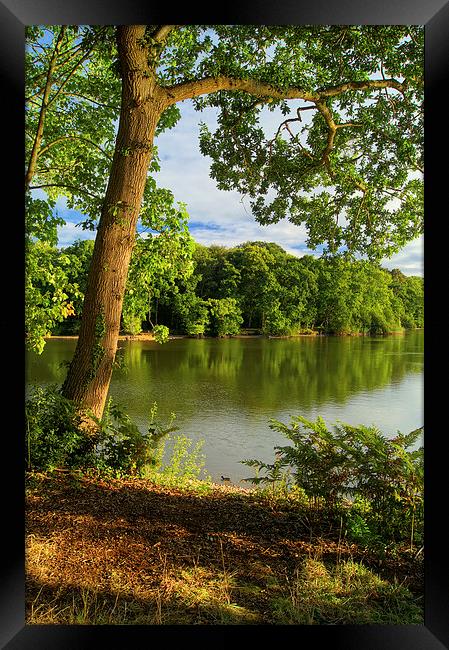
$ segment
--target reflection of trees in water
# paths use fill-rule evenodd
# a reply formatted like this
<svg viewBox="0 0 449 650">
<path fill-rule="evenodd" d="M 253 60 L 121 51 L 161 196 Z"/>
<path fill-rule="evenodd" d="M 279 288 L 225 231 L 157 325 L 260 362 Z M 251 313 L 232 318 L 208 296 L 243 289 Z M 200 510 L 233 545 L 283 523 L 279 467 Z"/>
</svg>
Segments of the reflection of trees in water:
<svg viewBox="0 0 449 650">
<path fill-rule="evenodd" d="M 255 409 L 261 404 L 267 409 L 292 406 L 306 408 L 329 401 L 344 402 L 355 393 L 375 390 L 399 381 L 409 374 L 422 373 L 422 360 L 407 353 L 422 352 L 422 333 L 411 332 L 405 336 L 392 336 L 373 339 L 362 337 L 323 337 L 287 339 L 184 340 L 172 342 L 162 348 L 147 348 L 131 343 L 125 353 L 126 366 L 133 369 L 133 379 L 149 380 L 157 383 L 175 383 L 178 389 L 169 397 L 174 400 L 186 394 L 229 400 Z M 180 398 L 181 413 L 184 406 Z"/>
<path fill-rule="evenodd" d="M 56 340 L 54 341 L 48 341 L 41 356 L 34 352 L 27 352 L 26 361 L 26 372 L 27 382 L 34 384 L 47 384 L 52 383 L 61 384 L 66 376 L 67 370 L 67 364 L 72 358 L 75 348 L 75 342 L 71 340 Z"/>
<path fill-rule="evenodd" d="M 198 403 L 210 406 L 228 404 L 234 408 L 264 411 L 318 407 L 329 401 L 343 403 L 356 393 L 375 390 L 399 382 L 408 375 L 422 373 L 423 332 L 410 332 L 405 335 L 389 336 L 376 339 L 364 337 L 323 337 L 284 339 L 175 340 L 163 346 L 133 341 L 122 344 L 125 369 L 114 369 L 112 390 L 121 394 L 132 412 L 134 403 L 141 402 L 144 396 L 150 406 L 156 400 L 164 412 L 166 408 L 183 418 L 199 412 Z M 49 346 L 44 363 L 34 360 L 31 372 L 33 382 L 57 382 L 62 372 L 58 365 L 65 358 L 70 358 L 72 352 L 63 354 L 63 346 Z"/>
</svg>

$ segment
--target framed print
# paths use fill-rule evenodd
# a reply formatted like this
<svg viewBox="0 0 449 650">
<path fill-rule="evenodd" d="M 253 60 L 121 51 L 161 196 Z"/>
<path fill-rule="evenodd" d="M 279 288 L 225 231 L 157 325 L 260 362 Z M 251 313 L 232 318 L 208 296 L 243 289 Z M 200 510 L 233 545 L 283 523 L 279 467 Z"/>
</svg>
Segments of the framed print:
<svg viewBox="0 0 449 650">
<path fill-rule="evenodd" d="M 449 596 L 445 533 L 445 433 L 442 412 L 445 371 L 444 247 L 447 121 L 444 98 L 449 66 L 449 4 L 445 0 L 377 2 L 246 2 L 239 6 L 163 9 L 155 3 L 62 3 L 0 0 L 0 13 L 4 162 L 3 349 L 6 355 L 3 412 L 3 537 L 0 642 L 5 649 L 127 647 L 160 642 L 213 644 L 276 642 L 320 643 L 344 650 L 400 648 L 416 650 L 449 648 Z M 208 503 L 210 486 L 192 495 L 168 481 L 144 503 L 138 479 L 170 451 L 174 464 L 187 457 L 187 440 L 172 438 L 166 450 L 155 443 L 175 431 L 173 410 L 191 409 L 179 426 L 192 435 L 204 425 L 198 415 L 206 404 L 214 428 L 229 432 L 229 412 L 235 412 L 233 452 L 226 435 L 217 432 L 207 469 L 218 492 Z M 38 418 L 54 381 L 63 381 L 61 410 L 73 402 L 88 409 L 70 432 L 53 422 L 43 434 Z M 132 420 L 142 422 L 142 392 L 117 361 L 121 359 L 136 375 L 160 381 L 144 441 L 153 445 L 151 461 Z M 24 332 L 29 346 L 40 355 L 50 334 L 73 339 L 55 349 L 46 369 L 22 355 Z M 274 499 L 281 485 L 309 505 L 306 516 Z M 243 481 L 265 488 L 266 510 L 245 502 Z M 312 546 L 320 506 L 332 535 L 317 549 Z M 196 483 L 201 464 L 198 444 L 185 462 L 187 482 Z M 96 457 L 95 473 L 71 473 L 65 460 Z M 106 588 L 77 583 L 83 565 L 85 575 L 110 571 Z M 24 387 L 24 369 L 41 383 L 31 405 Z M 148 350 L 163 350 L 168 338 L 175 355 L 151 365 Z M 145 591 L 153 567 L 157 557 L 164 588 Z M 397 432 L 387 443 L 370 421 L 376 417 Z M 129 419 L 109 395 L 135 403 Z M 299 393 L 304 415 L 286 423 Z M 419 333 L 406 345 L 399 336 L 386 337 L 408 328 Z M 31 259 L 25 251 L 24 241 L 45 243 Z M 239 419 L 238 409 L 247 388 L 252 404 Z M 301 363 L 294 358 L 298 339 L 308 348 Z M 407 566 L 420 586 L 410 596 Z M 278 532 L 258 546 L 266 524 Z M 84 550 L 98 542 L 98 565 Z M 257 438 L 262 417 L 273 435 Z M 23 481 L 25 470 L 36 469 L 32 485 Z M 400 553 L 391 549 L 407 527 Z M 191 562 L 168 563 L 170 552 Z M 340 424 L 331 430 L 317 414 Z M 373 514 L 373 504 L 383 503 L 382 516 Z M 203 159 L 191 151 L 194 135 Z M 393 391 L 407 378 L 408 392 Z M 45 557 L 58 558 L 46 573 Z M 109 394 L 113 368 L 119 380 Z M 163 139 L 176 126 L 177 139 Z M 77 520 L 87 533 L 74 534 Z M 25 166 L 25 201 L 20 179 Z M 246 452 L 244 433 L 254 441 Z"/>
</svg>

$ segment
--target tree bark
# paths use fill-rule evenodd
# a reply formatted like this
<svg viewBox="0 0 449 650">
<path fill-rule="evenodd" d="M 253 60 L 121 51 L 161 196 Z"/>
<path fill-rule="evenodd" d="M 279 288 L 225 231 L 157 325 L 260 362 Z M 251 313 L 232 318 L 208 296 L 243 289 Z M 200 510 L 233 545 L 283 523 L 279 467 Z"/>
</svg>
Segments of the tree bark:
<svg viewBox="0 0 449 650">
<path fill-rule="evenodd" d="M 117 346 L 126 281 L 149 164 L 152 156 L 154 132 L 161 113 L 166 108 L 152 69 L 148 65 L 148 48 L 142 41 L 145 34 L 145 26 L 118 26 L 117 39 L 122 78 L 122 92 L 120 121 L 107 191 L 103 205 L 90 268 L 77 347 L 62 389 L 63 394 L 84 409 L 89 409 L 98 419 L 102 416 L 108 392 Z"/>
</svg>

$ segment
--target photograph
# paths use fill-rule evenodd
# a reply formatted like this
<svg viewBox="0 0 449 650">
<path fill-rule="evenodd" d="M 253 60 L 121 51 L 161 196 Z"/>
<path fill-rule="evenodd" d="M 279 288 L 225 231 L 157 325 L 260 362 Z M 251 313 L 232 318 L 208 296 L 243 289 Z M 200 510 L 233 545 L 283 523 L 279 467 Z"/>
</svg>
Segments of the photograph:
<svg viewBox="0 0 449 650">
<path fill-rule="evenodd" d="M 19 246 L 13 299 L 5 316 L 5 334 L 15 329 L 23 362 L 18 410 L 9 481 L 15 525 L 3 579 L 1 648 L 97 648 L 100 643 L 128 649 L 153 641 L 206 643 L 273 643 L 297 637 L 299 642 L 324 642 L 342 650 L 375 649 L 439 650 L 449 647 L 447 571 L 444 565 L 443 470 L 432 462 L 441 454 L 433 412 L 445 397 L 437 387 L 430 405 L 429 338 L 442 344 L 444 312 L 441 290 L 435 288 L 427 224 L 439 221 L 442 176 L 434 157 L 440 86 L 447 75 L 445 30 L 449 25 L 448 5 L 420 7 L 401 0 L 390 7 L 308 6 L 298 3 L 297 13 L 247 5 L 241 15 L 173 12 L 174 24 L 146 24 L 162 17 L 150 8 L 70 8 L 3 4 L 4 49 L 11 61 L 21 53 L 20 65 L 5 67 L 20 115 L 14 136 L 25 148 L 15 154 L 25 169 L 25 192 L 16 208 L 23 217 L 12 238 Z M 428 304 L 440 300 L 439 314 Z"/>
</svg>

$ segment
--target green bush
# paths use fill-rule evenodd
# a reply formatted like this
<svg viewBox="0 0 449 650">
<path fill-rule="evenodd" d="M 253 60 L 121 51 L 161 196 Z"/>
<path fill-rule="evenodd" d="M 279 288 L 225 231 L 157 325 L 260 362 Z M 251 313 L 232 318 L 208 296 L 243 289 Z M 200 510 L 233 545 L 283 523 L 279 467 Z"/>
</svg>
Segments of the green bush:
<svg viewBox="0 0 449 650">
<path fill-rule="evenodd" d="M 209 327 L 210 333 L 214 336 L 222 337 L 230 335 L 235 335 L 239 333 L 240 327 L 243 321 L 240 308 L 235 298 L 222 298 L 220 299 L 210 299 L 207 301 L 209 309 Z"/>
<path fill-rule="evenodd" d="M 34 389 L 26 403 L 26 463 L 28 470 L 46 471 L 56 468 L 67 468 L 94 469 L 109 473 L 122 474 L 142 474 L 146 466 L 157 464 L 159 442 L 162 437 L 178 429 L 173 426 L 174 413 L 168 423 L 162 424 L 157 417 L 157 404 L 152 405 L 147 433 L 143 434 L 120 406 L 109 400 L 102 419 L 91 417 L 97 428 L 95 432 L 87 432 L 82 426 L 82 417 L 74 403 L 62 396 L 57 386 L 53 385 L 45 388 L 38 387 Z"/>
<path fill-rule="evenodd" d="M 147 432 L 143 434 L 127 414 L 124 409 L 110 399 L 103 415 L 102 420 L 98 423 L 100 428 L 96 448 L 96 459 L 95 464 L 96 468 L 107 471 L 112 470 L 117 474 L 143 475 L 146 467 L 157 464 L 158 454 L 158 443 L 161 438 L 171 432 L 177 430 L 177 427 L 172 426 L 175 415 L 171 413 L 171 419 L 165 426 L 157 419 L 157 407 L 156 402 L 150 411 L 150 420 Z"/>
<path fill-rule="evenodd" d="M 123 324 L 123 329 L 124 333 L 134 336 L 142 332 L 142 321 L 140 316 L 132 314 L 124 313 L 122 318 Z"/>
<path fill-rule="evenodd" d="M 81 418 L 73 403 L 62 396 L 56 384 L 46 387 L 34 387 L 26 403 L 25 411 L 26 415 L 26 465 L 29 470 L 39 470 L 43 471 L 57 467 L 77 467 L 92 461 L 95 441 L 80 428 Z"/>
<path fill-rule="evenodd" d="M 196 323 L 192 324 L 189 324 L 186 328 L 186 332 L 188 336 L 193 337 L 201 337 L 204 335 L 206 326 L 205 323 Z"/>
<path fill-rule="evenodd" d="M 146 466 L 144 475 L 157 483 L 165 485 L 171 485 L 182 487 L 194 485 L 199 489 L 207 490 L 211 481 L 209 474 L 204 470 L 205 458 L 201 452 L 204 441 L 198 441 L 195 445 L 186 435 L 178 435 L 174 441 L 170 456 L 164 462 L 163 457 L 165 450 L 165 444 L 170 437 L 164 438 L 164 444 L 158 448 L 155 462 Z M 205 485 L 200 485 L 203 481 Z"/>
<path fill-rule="evenodd" d="M 248 480 L 254 483 L 269 483 L 284 468 L 290 471 L 293 482 L 303 489 L 309 499 L 323 502 L 326 506 L 334 507 L 349 503 L 350 507 L 341 509 L 345 514 L 348 533 L 359 540 L 396 542 L 406 540 L 422 542 L 423 526 L 423 448 L 411 452 L 406 449 L 415 443 L 422 431 L 418 429 L 407 435 L 399 433 L 392 439 L 385 438 L 376 427 L 355 426 L 339 423 L 331 432 L 321 417 L 313 423 L 300 416 L 292 417 L 289 425 L 273 420 L 269 426 L 274 430 L 282 433 L 292 442 L 292 446 L 276 447 L 276 461 L 272 465 L 255 460 L 241 461 L 246 465 L 265 472 L 265 476 L 259 476 Z"/>
<path fill-rule="evenodd" d="M 169 329 L 167 326 L 163 325 L 155 325 L 153 329 L 153 332 L 156 342 L 162 344 L 168 341 L 169 337 Z"/>
</svg>

